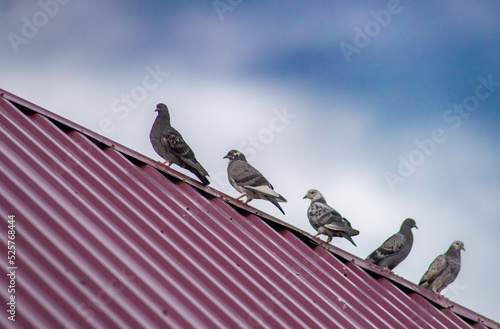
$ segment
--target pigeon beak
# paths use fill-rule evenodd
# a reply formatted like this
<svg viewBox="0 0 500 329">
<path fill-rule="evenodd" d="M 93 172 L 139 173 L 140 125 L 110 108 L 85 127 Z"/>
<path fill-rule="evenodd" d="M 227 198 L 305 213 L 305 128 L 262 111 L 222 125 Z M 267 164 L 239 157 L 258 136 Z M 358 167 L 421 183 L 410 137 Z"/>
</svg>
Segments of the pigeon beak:
<svg viewBox="0 0 500 329">
<path fill-rule="evenodd" d="M 464 246 L 463 245 L 460 249 L 464 251 L 465 253 L 466 250 Z"/>
<path fill-rule="evenodd" d="M 158 112 L 158 108 L 157 109 L 156 107 L 155 112 Z"/>
<path fill-rule="evenodd" d="M 224 159 L 229 159 L 229 157 L 227 155 L 222 158 Z"/>
<path fill-rule="evenodd" d="M 307 198 L 307 195 L 306 195 L 302 198 L 305 199 Z"/>
<path fill-rule="evenodd" d="M 417 225 L 415 225 L 415 228 L 418 229 Z"/>
</svg>

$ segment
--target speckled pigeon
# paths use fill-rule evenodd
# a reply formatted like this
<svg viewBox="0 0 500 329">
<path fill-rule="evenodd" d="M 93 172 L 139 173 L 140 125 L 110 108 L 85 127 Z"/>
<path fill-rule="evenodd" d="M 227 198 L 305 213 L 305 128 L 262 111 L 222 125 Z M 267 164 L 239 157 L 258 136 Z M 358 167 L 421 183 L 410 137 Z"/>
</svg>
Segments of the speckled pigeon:
<svg viewBox="0 0 500 329">
<path fill-rule="evenodd" d="M 450 246 L 446 253 L 438 256 L 431 264 L 419 283 L 419 285 L 432 291 L 439 293 L 456 279 L 461 269 L 461 258 L 460 251 L 465 250 L 463 242 L 459 241 L 454 241 Z"/>
<path fill-rule="evenodd" d="M 303 198 L 309 198 L 311 202 L 307 213 L 310 224 L 318 233 L 313 237 L 316 237 L 321 234 L 329 236 L 328 237 L 326 242 L 329 243 L 332 239 L 332 237 L 343 237 L 350 241 L 355 247 L 356 245 L 351 237 L 359 234 L 359 231 L 352 228 L 350 223 L 347 219 L 342 217 L 338 212 L 327 204 L 325 199 L 319 191 L 314 189 L 310 189 Z"/>
<path fill-rule="evenodd" d="M 381 267 L 386 267 L 392 270 L 398 265 L 407 257 L 411 250 L 413 242 L 413 235 L 411 231 L 412 227 L 418 228 L 415 221 L 410 218 L 406 218 L 402 224 L 399 232 L 389 238 L 377 249 L 368 256 L 366 260 Z"/>
<path fill-rule="evenodd" d="M 244 155 L 240 152 L 236 150 L 230 150 L 224 158 L 230 159 L 230 161 L 227 168 L 229 181 L 234 188 L 242 194 L 237 199 L 239 200 L 246 195 L 246 204 L 254 199 L 264 199 L 269 201 L 273 204 L 284 214 L 286 214 L 277 202 L 288 202 L 285 198 L 276 192 L 275 192 L 273 187 L 265 177 L 256 169 L 248 163 Z"/>
<path fill-rule="evenodd" d="M 183 168 L 187 169 L 196 175 L 204 185 L 208 185 L 210 183 L 206 177 L 208 173 L 197 160 L 194 153 L 178 131 L 170 125 L 170 117 L 168 109 L 165 104 L 161 103 L 157 105 L 156 110 L 158 114 L 150 133 L 150 140 L 154 149 L 160 156 L 166 160 L 162 163 L 170 166 L 173 162 Z"/>
</svg>

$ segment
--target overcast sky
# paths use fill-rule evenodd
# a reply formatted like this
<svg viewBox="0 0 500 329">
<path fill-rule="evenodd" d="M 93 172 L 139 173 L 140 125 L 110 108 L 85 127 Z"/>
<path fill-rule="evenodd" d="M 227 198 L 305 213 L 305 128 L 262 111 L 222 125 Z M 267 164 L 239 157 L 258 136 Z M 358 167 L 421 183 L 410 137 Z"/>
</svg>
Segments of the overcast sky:
<svg viewBox="0 0 500 329">
<path fill-rule="evenodd" d="M 239 148 L 289 202 L 283 205 L 285 216 L 267 201 L 255 200 L 250 204 L 313 234 L 306 216 L 309 200 L 302 199 L 309 188 L 319 189 L 330 203 L 362 233 L 354 238 L 357 248 L 344 239 L 333 239 L 333 244 L 364 258 L 398 229 L 405 218 L 414 217 L 418 226 L 412 253 L 394 272 L 417 284 L 432 260 L 455 240 L 463 240 L 466 250 L 462 255 L 462 270 L 454 286 L 442 292 L 453 301 L 500 322 L 498 274 L 500 270 L 500 171 L 500 3 L 496 0 L 484 1 L 444 0 L 434 4 L 430 1 L 273 1 L 266 4 L 242 0 L 201 1 L 195 4 L 178 1 L 159 2 L 42 0 L 38 2 L 3 0 L 1 4 L 0 87 L 159 161 L 149 142 L 149 131 L 156 115 L 154 106 L 161 101 L 169 106 L 172 123 L 182 134 L 211 176 L 212 186 L 235 197 L 239 195 L 227 182 L 225 153 Z"/>
</svg>

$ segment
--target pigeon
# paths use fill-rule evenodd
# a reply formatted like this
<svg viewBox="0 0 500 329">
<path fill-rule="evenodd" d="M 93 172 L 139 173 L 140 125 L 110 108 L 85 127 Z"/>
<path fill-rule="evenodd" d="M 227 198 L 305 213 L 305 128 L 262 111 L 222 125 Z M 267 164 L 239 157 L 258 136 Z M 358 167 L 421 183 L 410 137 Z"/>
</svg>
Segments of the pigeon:
<svg viewBox="0 0 500 329">
<path fill-rule="evenodd" d="M 454 241 L 450 246 L 446 253 L 438 256 L 431 264 L 419 283 L 419 285 L 432 291 L 439 293 L 456 279 L 461 269 L 461 258 L 460 251 L 465 250 L 463 242 L 459 241 Z"/>
<path fill-rule="evenodd" d="M 413 242 L 413 236 L 411 230 L 413 227 L 418 228 L 414 219 L 406 218 L 402 224 L 399 232 L 389 238 L 377 249 L 368 256 L 366 260 L 381 267 L 386 267 L 392 270 L 398 265 L 407 257 L 411 250 Z"/>
<path fill-rule="evenodd" d="M 196 175 L 204 185 L 211 184 L 206 177 L 210 175 L 208 173 L 197 160 L 194 153 L 178 131 L 171 126 L 170 121 L 170 117 L 168 109 L 165 104 L 161 103 L 157 105 L 156 110 L 158 114 L 150 133 L 150 140 L 155 152 L 167 161 L 161 162 L 170 167 L 173 162 L 183 168 L 187 169 Z"/>
<path fill-rule="evenodd" d="M 242 194 L 236 199 L 239 200 L 246 195 L 246 205 L 253 199 L 264 199 L 269 201 L 279 209 L 284 215 L 285 213 L 278 203 L 279 202 L 288 202 L 285 198 L 276 192 L 275 192 L 273 187 L 265 177 L 256 169 L 248 163 L 244 155 L 240 152 L 236 150 L 231 150 L 222 158 L 230 160 L 228 166 L 228 177 L 229 181 L 234 188 Z"/>
<path fill-rule="evenodd" d="M 319 191 L 311 188 L 306 194 L 303 199 L 308 198 L 312 200 L 307 213 L 310 224 L 318 233 L 313 237 L 316 237 L 321 234 L 328 236 L 327 243 L 331 241 L 333 237 L 343 237 L 350 241 L 355 247 L 356 245 L 351 237 L 359 234 L 358 230 L 352 228 L 350 223 L 347 219 L 343 217 L 334 209 L 327 204 L 325 199 Z"/>
</svg>

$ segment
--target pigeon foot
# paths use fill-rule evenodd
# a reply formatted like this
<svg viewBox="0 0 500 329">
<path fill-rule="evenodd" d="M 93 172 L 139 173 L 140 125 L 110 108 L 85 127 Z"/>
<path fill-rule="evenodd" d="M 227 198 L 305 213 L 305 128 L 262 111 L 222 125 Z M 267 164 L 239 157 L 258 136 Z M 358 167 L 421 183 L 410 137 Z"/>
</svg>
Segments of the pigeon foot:
<svg viewBox="0 0 500 329">
<path fill-rule="evenodd" d="M 158 161 L 162 163 L 161 164 L 165 165 L 169 167 L 172 165 L 172 161 L 162 161 L 164 162 Z"/>
</svg>

